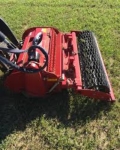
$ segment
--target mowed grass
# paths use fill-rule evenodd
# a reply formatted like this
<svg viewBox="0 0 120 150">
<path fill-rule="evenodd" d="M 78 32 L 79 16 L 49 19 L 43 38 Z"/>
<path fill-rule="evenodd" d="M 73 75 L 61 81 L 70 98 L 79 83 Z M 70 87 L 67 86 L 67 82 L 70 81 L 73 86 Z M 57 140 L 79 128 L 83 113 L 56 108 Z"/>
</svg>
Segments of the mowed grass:
<svg viewBox="0 0 120 150">
<path fill-rule="evenodd" d="M 0 0 L 0 15 L 9 25 L 16 35 L 18 39 L 20 39 L 25 29 L 35 26 L 55 26 L 62 31 L 67 32 L 71 30 L 91 30 L 96 34 L 109 77 L 116 97 L 116 102 L 113 104 L 110 103 L 93 101 L 74 94 L 70 91 L 64 91 L 53 96 L 48 99 L 28 99 L 19 95 L 11 95 L 11 94 L 0 96 L 0 150 L 52 150 L 56 149 L 61 150 L 120 150 L 120 0 L 108 0 L 104 1 L 100 0 L 74 0 L 33 0 L 18 0 Z"/>
</svg>

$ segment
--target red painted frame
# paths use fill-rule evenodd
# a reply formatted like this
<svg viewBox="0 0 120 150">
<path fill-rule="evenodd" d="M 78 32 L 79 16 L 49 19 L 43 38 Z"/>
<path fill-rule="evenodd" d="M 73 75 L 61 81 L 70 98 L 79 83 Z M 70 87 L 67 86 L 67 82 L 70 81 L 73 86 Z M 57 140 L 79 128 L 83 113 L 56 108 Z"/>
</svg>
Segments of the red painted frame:
<svg viewBox="0 0 120 150">
<path fill-rule="evenodd" d="M 73 88 L 76 92 L 80 94 L 91 98 L 104 100 L 111 101 L 115 101 L 115 99 L 113 91 L 103 62 L 102 57 L 100 52 L 99 52 L 104 69 L 108 82 L 110 86 L 110 93 L 106 93 L 89 89 L 83 89 L 82 87 L 81 70 L 79 62 L 80 62 L 78 55 L 77 38 L 77 33 L 80 31 L 72 31 L 69 33 L 65 33 L 59 32 L 56 28 L 48 27 L 35 27 L 29 29 L 25 31 L 22 38 L 24 43 L 22 49 L 28 49 L 32 44 L 32 39 L 40 32 L 44 33 L 43 34 L 42 42 L 38 44 L 45 48 L 48 54 L 48 66 L 41 72 L 32 74 L 24 73 L 20 72 L 16 70 L 13 70 L 11 74 L 6 78 L 5 85 L 7 87 L 13 91 L 18 92 L 22 92 L 28 94 L 29 96 L 42 97 L 47 95 L 50 93 L 52 93 L 60 91 L 63 89 L 68 88 Z M 18 58 L 17 63 L 19 66 L 23 66 L 33 68 L 39 68 L 40 65 L 43 65 L 44 61 L 44 56 L 39 51 L 41 58 L 40 56 L 39 63 L 33 62 L 28 62 L 28 54 L 26 53 L 21 53 Z"/>
</svg>

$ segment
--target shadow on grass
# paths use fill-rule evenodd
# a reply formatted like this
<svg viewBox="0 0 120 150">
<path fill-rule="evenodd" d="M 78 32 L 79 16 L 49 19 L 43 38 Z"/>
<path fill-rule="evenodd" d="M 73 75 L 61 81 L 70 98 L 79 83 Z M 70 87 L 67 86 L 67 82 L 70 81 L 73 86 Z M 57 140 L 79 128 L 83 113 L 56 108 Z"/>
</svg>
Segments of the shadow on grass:
<svg viewBox="0 0 120 150">
<path fill-rule="evenodd" d="M 81 125 L 83 125 L 88 121 L 99 118 L 100 116 L 100 112 L 103 111 L 104 113 L 109 110 L 111 105 L 108 103 L 104 102 L 100 102 L 89 100 L 85 98 L 79 97 L 81 96 L 71 94 L 66 91 L 62 92 L 54 95 L 48 98 L 44 99 L 28 99 L 20 95 L 9 95 L 7 96 L 3 94 L 5 92 L 2 92 L 0 100 L 0 142 L 6 138 L 6 136 L 13 132 L 15 130 L 24 130 L 25 129 L 27 124 L 38 117 L 40 117 L 44 115 L 48 118 L 56 118 L 67 127 L 72 125 L 73 126 L 77 123 L 81 123 Z"/>
</svg>

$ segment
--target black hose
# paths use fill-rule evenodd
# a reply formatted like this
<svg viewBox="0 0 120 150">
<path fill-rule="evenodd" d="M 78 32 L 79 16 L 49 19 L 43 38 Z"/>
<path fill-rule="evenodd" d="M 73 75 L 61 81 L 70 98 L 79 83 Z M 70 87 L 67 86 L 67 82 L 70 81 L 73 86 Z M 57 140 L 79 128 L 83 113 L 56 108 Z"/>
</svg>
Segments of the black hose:
<svg viewBox="0 0 120 150">
<path fill-rule="evenodd" d="M 18 70 L 22 72 L 29 73 L 36 73 L 41 71 L 47 66 L 48 62 L 48 55 L 44 48 L 43 48 L 40 46 L 35 45 L 31 46 L 28 50 L 25 50 L 25 52 L 29 52 L 33 50 L 34 49 L 38 48 L 44 55 L 46 60 L 43 66 L 38 69 L 34 69 L 30 68 L 21 67 L 11 62 L 6 58 L 2 56 L 0 56 L 0 61 L 1 61 L 7 65 L 12 67 L 13 68 Z M 23 54 L 23 51 L 22 52 Z"/>
</svg>

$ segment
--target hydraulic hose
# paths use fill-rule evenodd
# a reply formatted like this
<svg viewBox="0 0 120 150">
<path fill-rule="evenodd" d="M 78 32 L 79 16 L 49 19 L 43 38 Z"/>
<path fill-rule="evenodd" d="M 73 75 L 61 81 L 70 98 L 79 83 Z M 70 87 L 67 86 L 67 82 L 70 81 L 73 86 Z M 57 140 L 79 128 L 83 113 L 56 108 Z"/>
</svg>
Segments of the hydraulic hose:
<svg viewBox="0 0 120 150">
<path fill-rule="evenodd" d="M 43 54 L 44 55 L 46 60 L 43 66 L 38 69 L 34 69 L 30 68 L 21 67 L 13 63 L 6 58 L 0 55 L 0 61 L 4 63 L 9 66 L 10 66 L 14 69 L 18 70 L 22 72 L 29 73 L 36 73 L 41 71 L 47 66 L 48 62 L 48 55 L 46 51 L 43 47 L 35 45 L 32 46 L 27 50 L 11 49 L 3 48 L 0 48 L 0 50 L 5 51 L 11 53 L 20 53 L 18 54 L 26 52 L 30 52 L 34 49 L 38 48 Z"/>
</svg>

